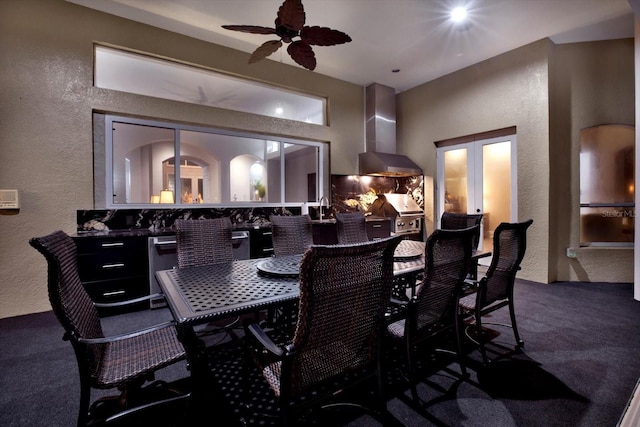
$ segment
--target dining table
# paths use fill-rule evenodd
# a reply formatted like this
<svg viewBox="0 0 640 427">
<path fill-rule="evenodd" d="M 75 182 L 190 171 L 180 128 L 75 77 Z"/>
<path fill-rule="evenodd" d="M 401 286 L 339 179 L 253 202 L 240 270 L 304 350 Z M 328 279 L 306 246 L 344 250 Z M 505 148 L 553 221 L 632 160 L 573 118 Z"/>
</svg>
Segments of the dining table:
<svg viewBox="0 0 640 427">
<path fill-rule="evenodd" d="M 161 270 L 156 272 L 157 279 L 176 324 L 179 339 L 185 347 L 194 385 L 194 397 L 199 386 L 205 387 L 209 371 L 206 359 L 206 347 L 203 341 L 199 338 L 195 328 L 200 325 L 226 318 L 250 314 L 296 302 L 299 295 L 298 276 L 299 268 L 303 254 L 286 256 L 239 260 L 202 266 Z M 394 280 L 399 287 L 411 286 L 423 271 L 425 263 L 425 242 L 404 239 L 400 242 L 394 254 Z M 475 254 L 476 261 L 479 257 L 490 256 L 488 252 L 479 252 Z"/>
</svg>

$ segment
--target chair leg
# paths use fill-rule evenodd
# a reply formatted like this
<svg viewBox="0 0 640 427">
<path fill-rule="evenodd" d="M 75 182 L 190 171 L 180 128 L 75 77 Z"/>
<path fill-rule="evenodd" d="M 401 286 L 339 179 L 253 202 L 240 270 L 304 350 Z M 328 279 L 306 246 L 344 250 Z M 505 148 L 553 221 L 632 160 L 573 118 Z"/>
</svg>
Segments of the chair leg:
<svg viewBox="0 0 640 427">
<path fill-rule="evenodd" d="M 475 315 L 476 319 L 475 319 L 477 338 L 479 346 L 480 351 L 482 356 L 483 362 L 485 365 L 489 363 L 489 360 L 486 353 L 485 344 L 485 340 L 483 334 L 481 318 L 482 318 L 481 314 L 479 310 L 477 310 Z"/>
<path fill-rule="evenodd" d="M 281 426 L 283 427 L 287 427 L 291 426 L 292 415 L 289 406 L 288 402 L 284 399 L 280 400 L 281 422 Z"/>
<path fill-rule="evenodd" d="M 514 307 L 513 300 L 509 298 L 509 309 L 512 327 L 517 346 L 519 348 L 524 347 L 524 342 L 520 337 L 517 327 L 517 326 Z"/>
<path fill-rule="evenodd" d="M 86 379 L 81 376 L 80 383 L 80 401 L 78 418 L 77 423 L 78 427 L 87 427 L 89 420 L 89 410 L 91 395 L 91 388 L 89 384 L 88 379 Z"/>
<path fill-rule="evenodd" d="M 455 326 L 454 324 L 456 339 L 457 353 L 457 357 L 461 372 L 464 378 L 469 377 L 464 360 L 462 344 L 462 336 L 463 332 L 462 327 L 462 321 L 461 316 L 462 315 L 458 314 L 455 319 Z"/>
<path fill-rule="evenodd" d="M 408 372 L 408 380 L 410 384 L 412 398 L 415 402 L 419 401 L 417 390 L 416 380 L 417 374 L 416 369 L 414 365 L 413 358 L 413 347 L 410 340 L 405 337 L 406 345 L 407 366 Z"/>
</svg>

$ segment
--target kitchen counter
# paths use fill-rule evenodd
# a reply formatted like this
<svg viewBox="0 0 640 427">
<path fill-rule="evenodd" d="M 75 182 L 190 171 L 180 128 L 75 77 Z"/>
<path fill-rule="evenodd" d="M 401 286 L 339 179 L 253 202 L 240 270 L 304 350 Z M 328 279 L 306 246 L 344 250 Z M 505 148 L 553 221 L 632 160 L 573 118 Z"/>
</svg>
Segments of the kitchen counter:
<svg viewBox="0 0 640 427">
<path fill-rule="evenodd" d="M 175 235 L 175 229 L 170 227 L 165 228 L 147 229 L 133 228 L 129 229 L 103 230 L 77 231 L 73 237 L 124 237 L 131 236 L 152 237 L 172 235 Z M 265 229 L 271 229 L 271 223 L 267 222 L 261 222 L 259 223 L 245 223 L 234 225 L 232 228 L 233 231 L 245 231 Z"/>
</svg>

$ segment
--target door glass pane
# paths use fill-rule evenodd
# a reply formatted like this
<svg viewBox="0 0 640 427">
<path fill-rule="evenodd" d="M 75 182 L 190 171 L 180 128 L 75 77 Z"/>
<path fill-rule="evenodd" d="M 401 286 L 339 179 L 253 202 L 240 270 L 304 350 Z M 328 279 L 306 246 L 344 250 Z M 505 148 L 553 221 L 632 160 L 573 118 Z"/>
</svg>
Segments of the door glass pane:
<svg viewBox="0 0 640 427">
<path fill-rule="evenodd" d="M 483 181 L 482 196 L 483 230 L 484 247 L 491 248 L 492 244 L 493 232 L 498 225 L 502 222 L 510 222 L 511 214 L 510 210 L 511 202 L 511 167 L 510 163 L 511 155 L 511 145 L 510 141 L 482 145 L 482 177 Z"/>
<path fill-rule="evenodd" d="M 180 130 L 180 160 L 178 169 L 180 185 L 178 203 L 186 204 L 219 203 L 223 201 L 222 192 L 222 165 L 224 164 L 225 156 L 229 149 L 226 145 L 234 143 L 229 136 L 189 130 Z"/>
<path fill-rule="evenodd" d="M 174 146 L 174 133 L 173 129 L 142 125 L 114 122 L 112 135 L 113 141 L 112 148 L 113 204 L 143 204 L 158 202 L 162 190 L 169 189 L 166 177 L 163 181 L 163 161 L 175 157 Z M 158 195 L 157 199 L 151 198 Z"/>
<path fill-rule="evenodd" d="M 445 198 L 444 211 L 448 212 L 467 213 L 467 203 L 468 199 L 467 184 L 468 179 L 467 162 L 467 149 L 457 149 L 444 152 L 444 178 Z"/>
<path fill-rule="evenodd" d="M 112 195 L 107 200 L 107 207 L 155 203 L 167 203 L 179 205 L 206 204 L 224 204 L 238 202 L 279 202 L 298 203 L 317 200 L 327 187 L 327 152 L 321 143 L 307 142 L 303 143 L 268 140 L 258 135 L 230 133 L 220 133 L 204 128 L 181 128 L 177 125 L 170 124 L 164 128 L 162 123 L 141 121 L 127 122 L 126 118 L 107 121 L 111 133 L 105 144 L 111 155 L 106 156 L 108 175 L 107 194 Z M 320 177 L 325 183 L 317 182 Z"/>
<path fill-rule="evenodd" d="M 285 202 L 296 202 L 302 200 L 308 200 L 316 194 L 317 182 L 310 182 L 310 176 L 314 178 L 318 176 L 318 147 L 287 144 L 285 144 Z"/>
</svg>

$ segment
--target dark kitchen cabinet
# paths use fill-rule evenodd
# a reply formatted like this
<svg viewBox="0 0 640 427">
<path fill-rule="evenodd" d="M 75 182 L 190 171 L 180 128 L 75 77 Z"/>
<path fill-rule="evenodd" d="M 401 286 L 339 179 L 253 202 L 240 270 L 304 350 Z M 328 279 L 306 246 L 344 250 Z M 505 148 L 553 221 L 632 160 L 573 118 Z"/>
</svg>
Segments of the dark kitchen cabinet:
<svg viewBox="0 0 640 427">
<path fill-rule="evenodd" d="M 368 219 L 366 222 L 366 227 L 367 233 L 369 240 L 375 240 L 385 238 L 391 236 L 391 219 L 385 218 L 379 219 Z"/>
<path fill-rule="evenodd" d="M 81 236 L 73 238 L 76 244 L 78 257 L 78 268 L 81 281 L 93 301 L 99 303 L 108 303 L 119 302 L 143 296 L 149 295 L 147 237 L 143 236 Z M 131 307 L 127 307 L 126 310 L 148 308 L 148 302 Z M 101 315 L 106 315 L 125 310 L 124 308 L 120 310 L 99 310 Z"/>
<path fill-rule="evenodd" d="M 272 232 L 270 227 L 261 227 L 263 228 L 249 229 L 250 236 L 249 240 L 250 244 L 250 258 L 252 259 L 272 256 L 274 252 L 272 238 Z"/>
</svg>

